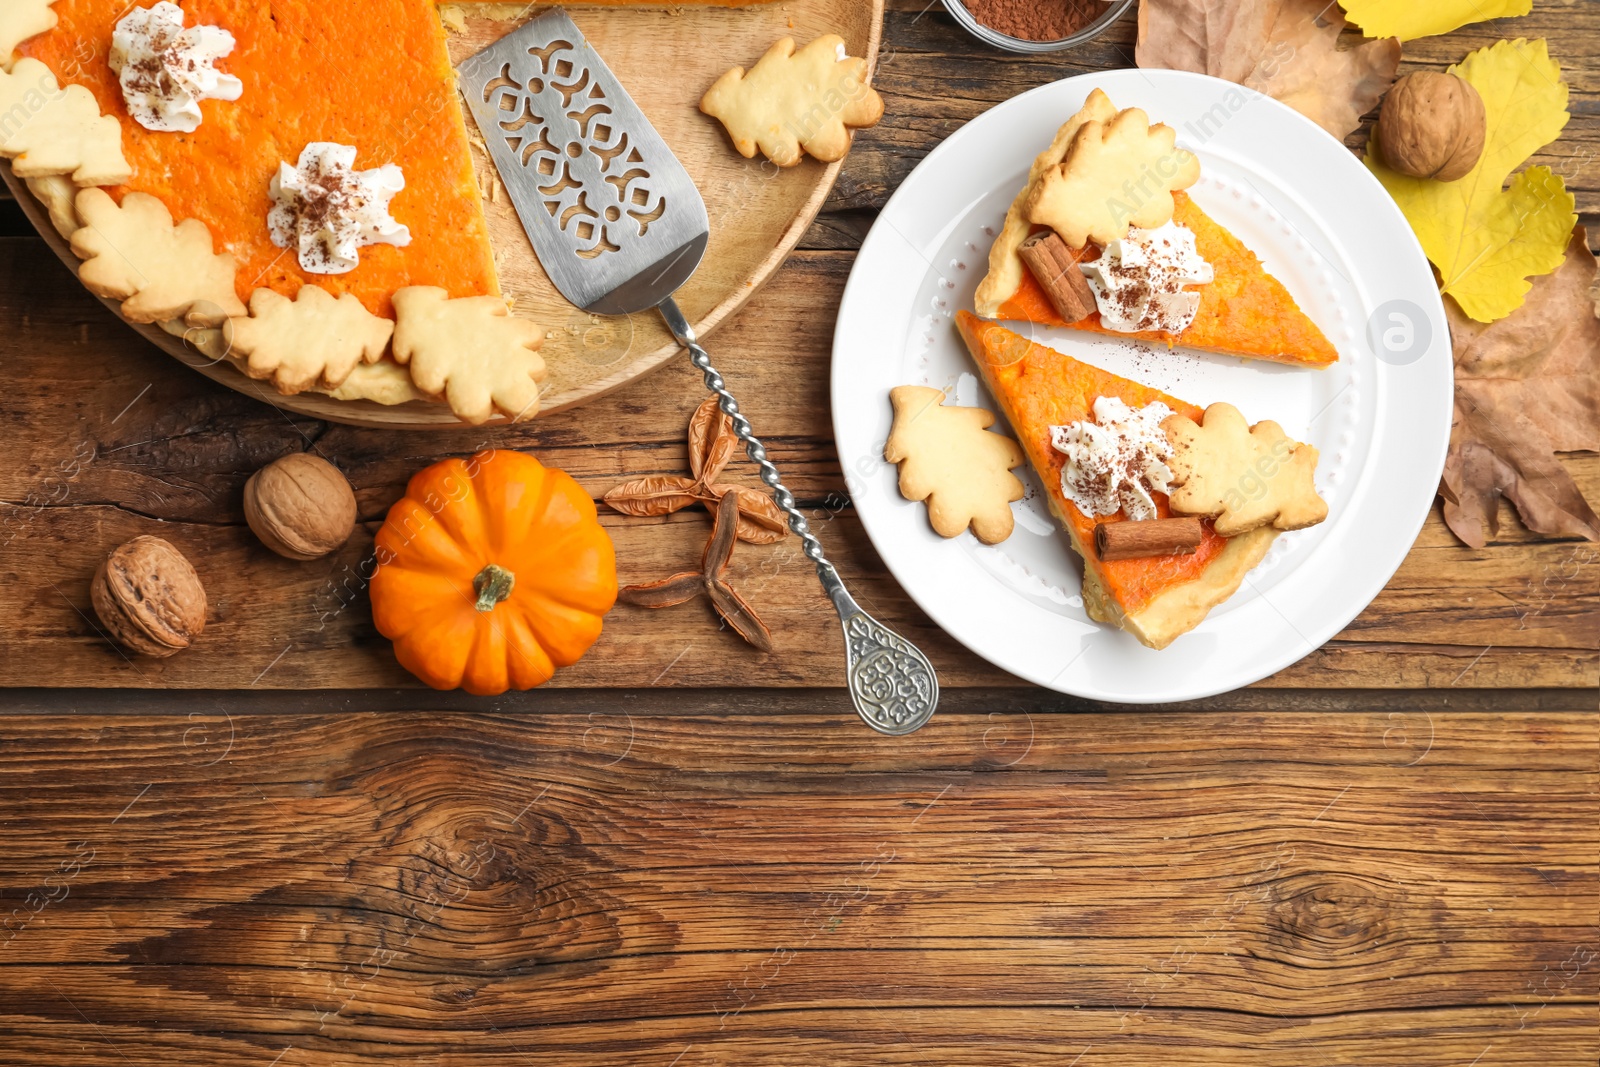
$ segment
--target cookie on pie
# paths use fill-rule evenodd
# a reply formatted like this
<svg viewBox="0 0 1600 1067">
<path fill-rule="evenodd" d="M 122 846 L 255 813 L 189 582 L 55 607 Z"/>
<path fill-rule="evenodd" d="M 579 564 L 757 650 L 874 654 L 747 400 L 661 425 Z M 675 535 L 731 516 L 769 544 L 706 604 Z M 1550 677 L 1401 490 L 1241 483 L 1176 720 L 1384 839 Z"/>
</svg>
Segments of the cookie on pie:
<svg viewBox="0 0 1600 1067">
<path fill-rule="evenodd" d="M 1148 518 L 1166 519 L 1174 515 L 1164 492 L 1154 491 L 1110 514 L 1089 515 L 1067 496 L 1062 483 L 1069 456 L 1058 447 L 1060 428 L 1096 420 L 1096 403 L 1109 399 L 1131 410 L 1161 403 L 1172 414 L 1199 421 L 1204 411 L 1198 406 L 1027 340 L 997 323 L 960 310 L 956 323 L 991 393 L 1001 407 L 1042 484 L 1051 509 L 1084 562 L 1083 600 L 1091 618 L 1126 630 L 1145 645 L 1159 650 L 1202 622 L 1211 609 L 1235 594 L 1248 571 L 1262 560 L 1279 532 L 1267 524 L 1230 538 L 1221 537 L 1207 519 L 1200 544 L 1190 553 L 1102 561 L 1096 550 L 1095 528 L 1103 522 L 1139 521 L 1126 512 L 1142 505 Z"/>
<path fill-rule="evenodd" d="M 234 47 L 214 63 L 221 75 L 243 84 L 237 99 L 200 98 L 198 127 L 187 133 L 148 129 L 135 120 L 111 53 L 117 28 L 127 16 L 157 7 L 153 0 L 55 0 L 56 27 L 21 44 L 21 54 L 42 61 L 62 80 L 88 88 L 104 113 L 120 119 L 123 150 L 134 176 L 110 193 L 142 192 L 158 198 L 176 220 L 196 219 L 209 227 L 217 248 L 235 256 L 237 297 L 246 304 L 257 287 L 294 298 L 303 284 L 316 283 L 335 297 L 351 292 L 374 314 L 392 319 L 392 293 L 408 285 L 437 285 L 460 297 L 499 293 L 498 280 L 445 35 L 432 0 L 365 0 L 357 19 L 345 5 L 309 0 L 187 0 L 180 9 L 187 29 L 206 27 L 231 35 Z M 296 251 L 275 244 L 269 218 L 275 206 L 271 185 L 285 164 L 296 166 L 308 146 L 328 143 L 354 148 L 358 170 L 394 166 L 404 178 L 404 188 L 388 205 L 395 220 L 410 232 L 409 245 L 371 244 L 361 248 L 356 269 L 334 275 L 306 269 Z"/>
<path fill-rule="evenodd" d="M 1249 247 L 1202 210 L 1184 190 L 1200 175 L 1197 158 L 1176 145 L 1170 128 L 1151 123 L 1140 109 L 1118 110 L 1098 88 L 1035 161 L 990 251 L 987 274 L 975 294 L 976 312 L 986 318 L 1031 322 L 1180 345 L 1204 351 L 1320 368 L 1338 361 L 1338 351 Z M 1074 270 L 1090 279 L 1069 277 L 1070 289 L 1089 296 L 1087 315 L 1069 320 L 1061 314 L 1063 284 L 1044 284 L 1028 263 L 1028 244 L 1055 237 L 1052 275 Z M 1168 254 L 1167 289 L 1152 299 L 1138 264 Z"/>
</svg>

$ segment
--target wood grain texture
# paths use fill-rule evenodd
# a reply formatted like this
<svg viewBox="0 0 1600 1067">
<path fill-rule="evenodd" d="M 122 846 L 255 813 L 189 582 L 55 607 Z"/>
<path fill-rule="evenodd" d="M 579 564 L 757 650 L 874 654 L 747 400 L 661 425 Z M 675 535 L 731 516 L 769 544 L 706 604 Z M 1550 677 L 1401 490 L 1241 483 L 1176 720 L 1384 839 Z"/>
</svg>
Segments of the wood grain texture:
<svg viewBox="0 0 1600 1067">
<path fill-rule="evenodd" d="M 413 471 L 442 456 L 492 446 L 526 448 L 573 473 L 596 497 L 627 477 L 684 470 L 683 426 L 703 393 L 686 360 L 580 409 L 522 427 L 412 435 L 337 426 L 256 403 L 206 383 L 148 345 L 86 295 L 35 239 L 0 240 L 0 359 L 8 378 L 0 403 L 9 463 L 0 466 L 0 609 L 10 621 L 0 651 L 0 685 L 307 688 L 411 685 L 372 627 L 364 589 L 372 532 Z M 851 510 L 827 424 L 832 313 L 874 211 L 916 162 L 955 127 L 1004 99 L 1055 78 L 1131 62 L 1132 19 L 1081 51 L 1045 58 L 1006 57 L 976 48 L 940 9 L 893 0 L 876 81 L 889 102 L 885 122 L 860 134 L 825 211 L 769 286 L 716 334 L 713 353 L 864 605 L 930 652 L 947 687 L 1016 684 L 945 637 L 911 604 L 886 572 Z M 1345 632 L 1263 685 L 1285 687 L 1595 688 L 1600 682 L 1600 547 L 1584 542 L 1533 542 L 1505 508 L 1501 536 L 1483 551 L 1463 548 L 1434 515 L 1390 586 Z M 592 656 L 556 681 L 565 686 L 841 685 L 843 679 L 838 630 L 794 544 L 736 551 L 734 577 L 775 632 L 777 653 L 762 657 L 725 632 L 702 603 L 659 612 L 619 608 Z M 126 660 L 97 635 L 88 612 L 87 578 L 110 547 L 139 533 L 161 533 L 202 562 L 215 611 L 198 648 L 164 663 Z M 294 565 L 262 550 L 243 525 L 239 494 L 250 472 L 287 451 L 314 449 L 340 466 L 356 485 L 363 523 L 352 543 L 330 560 Z M 1442 64 L 1504 32 L 1548 36 L 1573 88 L 1573 120 L 1556 148 L 1571 158 L 1539 157 L 1564 170 L 1584 212 L 1600 211 L 1600 119 L 1600 12 L 1593 4 L 1541 2 L 1531 17 L 1412 44 L 1408 62 Z M 660 521 L 604 517 L 617 543 L 623 582 L 648 580 L 694 564 L 708 520 L 697 508 Z M 1590 499 L 1600 500 L 1600 456 L 1564 459 Z M 740 460 L 730 475 L 755 485 L 751 467 Z"/>
<path fill-rule="evenodd" d="M 955 1067 L 1143 1067 L 1153 1064 L 1593 1067 L 1597 1050 L 1600 881 L 1597 547 L 1530 541 L 1512 519 L 1487 549 L 1464 550 L 1434 517 L 1389 589 L 1346 632 L 1258 690 L 1132 713 L 1018 685 L 943 639 L 890 580 L 854 518 L 826 427 L 830 308 L 877 205 L 954 121 L 1087 62 L 1121 66 L 1131 32 L 1063 60 L 1012 60 L 973 51 L 944 13 L 917 0 L 892 0 L 886 61 L 891 119 L 862 140 L 804 247 L 712 346 L 864 604 L 928 648 L 947 681 L 939 716 L 913 738 L 880 738 L 859 725 L 838 682 L 836 626 L 791 546 L 737 550 L 734 578 L 774 625 L 780 653 L 764 659 L 718 628 L 705 606 L 615 614 L 593 656 L 555 688 L 487 700 L 416 691 L 372 630 L 361 577 L 376 522 L 418 466 L 488 444 L 532 448 L 598 494 L 628 476 L 683 468 L 682 426 L 701 395 L 682 363 L 578 411 L 518 429 L 424 435 L 354 430 L 280 412 L 203 381 L 144 343 L 82 293 L 35 239 L 0 241 L 0 415 L 7 461 L 0 470 L 0 684 L 26 684 L 0 700 L 0 1059 L 8 1067 L 197 1063 L 222 1067 L 516 1067 L 937 1064 Z M 82 616 L 92 564 L 115 542 L 144 531 L 171 537 L 203 565 L 217 611 L 199 649 L 162 664 L 121 660 Z M 363 528 L 335 559 L 299 566 L 266 554 L 244 529 L 239 496 L 248 473 L 279 454 L 318 449 L 356 483 Z M 694 565 L 708 524 L 699 510 L 652 522 L 607 516 L 628 581 Z M 1586 26 L 1593 7 L 1541 1 L 1529 34 Z M 1584 490 L 1600 500 L 1600 458 L 1570 461 Z"/>
<path fill-rule="evenodd" d="M 685 470 L 683 428 L 700 395 L 693 368 L 680 362 L 581 411 L 517 428 L 424 435 L 356 429 L 301 419 L 200 382 L 97 308 L 56 264 L 31 259 L 32 241 L 0 241 L 0 314 L 18 326 L 0 345 L 11 379 L 0 402 L 13 462 L 0 471 L 0 608 L 12 622 L 0 653 L 0 681 L 5 684 L 303 688 L 406 685 L 410 682 L 372 627 L 365 592 L 373 531 L 411 473 L 443 454 L 463 454 L 484 446 L 533 448 L 544 461 L 570 470 L 596 497 L 627 477 Z M 1389 588 L 1342 635 L 1266 684 L 1284 686 L 1594 686 L 1600 674 L 1600 549 L 1586 543 L 1528 542 L 1509 513 L 1502 540 L 1480 551 L 1461 547 L 1434 516 Z M 826 427 L 830 320 L 815 311 L 836 301 L 852 258 L 846 252 L 797 253 L 764 292 L 720 334 L 717 357 L 747 399 L 747 409 L 863 604 L 932 654 L 947 686 L 1011 683 L 936 629 L 889 577 L 853 514 Z M 838 628 L 795 544 L 737 549 L 733 577 L 774 630 L 778 651 L 766 657 L 742 646 L 701 603 L 660 612 L 619 607 L 594 653 L 556 683 L 582 686 L 835 685 L 843 683 Z M 160 533 L 201 563 L 214 611 L 197 648 L 165 662 L 125 659 L 97 634 L 88 608 L 88 577 L 110 547 L 140 533 Z M 331 559 L 298 565 L 274 556 L 257 544 L 242 521 L 242 485 L 250 472 L 287 451 L 314 449 L 340 466 L 355 484 L 363 522 L 355 538 Z M 602 515 L 617 544 L 623 582 L 644 581 L 693 565 L 703 544 L 709 518 L 699 508 L 656 521 Z M 1600 499 L 1600 459 L 1584 456 L 1570 465 L 1591 496 Z M 755 485 L 749 464 L 740 460 L 729 475 Z M 860 491 L 894 492 L 891 478 Z"/>
<path fill-rule="evenodd" d="M 649 716 L 628 697 L 588 714 L 8 718 L 0 765 L 7 859 L 0 876 L 0 1050 L 6 1064 L 197 1062 L 212 1064 L 967 1064 L 1343 1064 L 1592 1063 L 1596 1048 L 1597 718 L 1507 705 L 1487 713 L 1410 707 L 1264 716 L 1254 711 L 1058 715 L 974 710 L 942 715 L 912 739 L 879 739 L 839 714 Z"/>
</svg>

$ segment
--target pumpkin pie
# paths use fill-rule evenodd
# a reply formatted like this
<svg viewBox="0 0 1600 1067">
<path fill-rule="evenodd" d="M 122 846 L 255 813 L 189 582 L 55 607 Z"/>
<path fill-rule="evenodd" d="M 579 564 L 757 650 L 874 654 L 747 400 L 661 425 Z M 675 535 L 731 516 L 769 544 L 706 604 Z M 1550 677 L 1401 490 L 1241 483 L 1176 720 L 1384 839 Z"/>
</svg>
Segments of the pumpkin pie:
<svg viewBox="0 0 1600 1067">
<path fill-rule="evenodd" d="M 1103 523 L 1133 521 L 1123 507 L 1109 514 L 1089 515 L 1065 494 L 1062 477 L 1068 458 L 1058 446 L 1058 428 L 1095 420 L 1096 404 L 1109 397 L 1134 410 L 1159 402 L 1174 414 L 1198 421 L 1204 414 L 1198 406 L 1025 339 L 1007 328 L 963 310 L 956 314 L 956 323 L 989 389 L 1003 411 L 1044 488 L 1051 509 L 1084 562 L 1083 598 L 1089 617 L 1126 630 L 1145 645 L 1159 650 L 1199 624 L 1211 609 L 1234 594 L 1248 572 L 1263 559 L 1279 531 L 1266 525 L 1226 538 L 1219 535 L 1210 520 L 1203 521 L 1201 541 L 1191 554 L 1102 560 L 1096 546 L 1096 527 Z M 1151 513 L 1140 518 L 1172 518 L 1167 493 L 1151 492 L 1147 504 Z"/>
<path fill-rule="evenodd" d="M 1198 158 L 1174 145 L 1171 128 L 1150 124 L 1138 108 L 1120 112 L 1098 88 L 1033 163 L 1026 185 L 1013 202 L 990 252 L 987 274 L 975 294 L 976 312 L 987 318 L 1038 323 L 1180 345 L 1209 352 L 1316 367 L 1336 363 L 1339 353 L 1286 289 L 1243 242 L 1205 212 L 1184 190 L 1199 176 Z M 1113 277 L 1130 261 L 1124 247 L 1133 239 L 1176 233 L 1202 263 L 1203 272 L 1183 279 L 1170 295 L 1188 303 L 1188 316 L 1128 315 L 1125 308 L 1113 307 L 1117 321 L 1107 322 L 1106 310 L 1119 296 L 1105 281 L 1086 288 L 1082 279 L 1071 279 L 1076 290 L 1089 295 L 1086 314 L 1067 320 L 1056 295 L 1026 263 L 1028 244 L 1056 234 L 1060 269 L 1106 278 L 1092 266 L 1116 250 L 1118 258 L 1105 262 Z M 1128 288 L 1142 291 L 1139 278 Z"/>
<path fill-rule="evenodd" d="M 345 6 L 318 0 L 275 0 L 270 6 L 246 0 L 185 0 L 181 8 L 187 25 L 217 27 L 234 37 L 234 48 L 215 65 L 243 83 L 238 100 L 202 100 L 202 119 L 191 133 L 150 130 L 133 119 L 110 54 L 115 28 L 130 9 L 125 0 L 55 0 L 56 28 L 22 44 L 21 54 L 43 61 L 61 80 L 90 89 L 103 112 L 121 120 L 123 150 L 134 176 L 109 191 L 119 202 L 127 192 L 144 192 L 161 200 L 175 219 L 197 219 L 208 226 L 217 247 L 234 255 L 236 295 L 246 303 L 257 287 L 293 297 L 303 284 L 317 284 L 336 297 L 351 292 L 373 313 L 391 318 L 393 291 L 408 285 L 434 285 L 458 297 L 499 293 L 494 261 L 443 29 L 432 0 L 365 0 L 358 19 Z M 397 166 L 405 188 L 389 205 L 394 219 L 411 233 L 408 245 L 373 244 L 362 248 L 356 269 L 340 274 L 313 273 L 273 240 L 268 221 L 274 205 L 269 186 L 283 163 L 296 163 L 307 144 L 334 143 L 355 148 L 358 167 Z"/>
<path fill-rule="evenodd" d="M 292 393 L 308 387 L 343 399 L 370 398 L 389 404 L 428 395 L 392 356 L 357 344 L 338 346 L 321 374 L 281 375 L 235 353 L 225 319 L 242 319 L 258 290 L 295 301 L 285 341 L 338 328 L 316 318 L 327 307 L 351 319 L 348 295 L 379 320 L 405 319 L 394 298 L 402 289 L 437 290 L 452 300 L 497 297 L 501 291 L 440 11 L 434 0 L 367 0 L 356 6 L 322 0 L 98 0 L 6 0 L 0 23 L 0 157 L 9 158 L 67 238 L 85 224 L 74 200 L 89 186 L 101 187 L 118 206 L 135 193 L 158 201 L 165 214 L 143 197 L 123 220 L 155 220 L 150 246 L 185 248 L 183 262 L 172 266 L 140 248 L 128 249 L 125 286 L 96 293 L 123 301 L 124 316 L 143 322 L 130 290 L 155 266 L 178 275 L 162 278 L 163 309 L 182 303 L 181 279 L 188 266 L 203 264 L 208 287 L 187 310 L 159 323 L 200 349 Z M 217 299 L 216 277 L 232 270 L 233 298 Z M 334 301 L 294 299 L 307 284 L 323 288 Z M 503 386 L 504 368 L 483 367 L 481 374 Z M 502 415 L 525 418 L 537 405 L 503 410 Z M 700 0 L 728 7 L 766 0 Z M 542 379 L 542 360 L 523 360 Z M 116 209 L 97 199 L 102 215 Z"/>
</svg>

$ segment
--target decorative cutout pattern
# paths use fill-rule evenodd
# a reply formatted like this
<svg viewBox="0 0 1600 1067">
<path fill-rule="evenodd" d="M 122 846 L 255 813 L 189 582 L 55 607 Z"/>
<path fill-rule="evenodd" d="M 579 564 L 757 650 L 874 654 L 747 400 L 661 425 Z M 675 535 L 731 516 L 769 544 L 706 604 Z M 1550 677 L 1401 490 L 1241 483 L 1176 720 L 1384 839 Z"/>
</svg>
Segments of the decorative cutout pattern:
<svg viewBox="0 0 1600 1067">
<path fill-rule="evenodd" d="M 844 626 L 850 659 L 849 684 L 859 712 L 875 729 L 888 734 L 908 733 L 925 723 L 934 711 L 937 698 L 937 684 L 925 660 L 913 646 L 863 613 L 850 617 Z"/>
<path fill-rule="evenodd" d="M 644 237 L 666 211 L 666 198 L 654 189 L 644 157 L 614 116 L 616 112 L 602 85 L 582 61 L 573 42 L 558 39 L 543 47 L 527 48 L 535 72 L 525 77 L 507 61 L 482 89 L 482 99 L 507 147 L 538 182 L 537 189 L 541 204 L 575 246 L 575 255 L 590 260 L 620 250 L 629 239 Z"/>
<path fill-rule="evenodd" d="M 602 314 L 623 314 L 656 306 L 693 274 L 705 250 L 711 224 L 692 179 L 619 81 L 563 9 L 551 7 L 456 66 L 465 101 L 542 267 L 554 286 L 577 307 Z"/>
</svg>

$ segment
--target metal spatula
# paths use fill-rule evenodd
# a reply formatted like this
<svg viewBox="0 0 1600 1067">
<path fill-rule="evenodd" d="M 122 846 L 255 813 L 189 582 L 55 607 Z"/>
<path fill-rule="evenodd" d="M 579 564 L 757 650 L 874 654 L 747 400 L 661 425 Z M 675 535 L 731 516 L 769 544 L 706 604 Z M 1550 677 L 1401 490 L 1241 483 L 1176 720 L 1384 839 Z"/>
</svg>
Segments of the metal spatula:
<svg viewBox="0 0 1600 1067">
<path fill-rule="evenodd" d="M 846 639 L 849 687 L 857 710 L 870 727 L 888 734 L 906 734 L 925 724 L 937 708 L 938 681 L 929 661 L 916 647 L 865 612 L 850 595 L 790 493 L 672 296 L 698 268 L 710 235 L 705 205 L 690 176 L 569 17 L 553 8 L 459 65 L 461 87 L 502 179 L 546 273 L 566 298 L 585 311 L 616 316 L 656 308 L 703 375 L 797 536 L 841 618 Z"/>
</svg>

